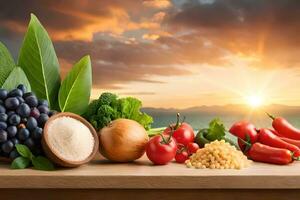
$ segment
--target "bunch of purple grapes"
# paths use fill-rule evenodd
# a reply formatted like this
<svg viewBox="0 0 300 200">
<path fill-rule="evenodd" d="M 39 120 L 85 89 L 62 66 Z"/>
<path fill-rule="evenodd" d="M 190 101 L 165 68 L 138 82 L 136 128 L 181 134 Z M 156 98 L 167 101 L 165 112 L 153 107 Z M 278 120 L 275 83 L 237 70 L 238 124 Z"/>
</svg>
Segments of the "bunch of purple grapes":
<svg viewBox="0 0 300 200">
<path fill-rule="evenodd" d="M 24 144 L 31 150 L 34 155 L 42 155 L 43 153 L 41 142 L 43 131 L 44 126 L 47 120 L 53 115 L 55 111 L 50 111 L 49 106 L 47 100 L 39 99 L 36 96 L 33 92 L 27 92 L 25 85 L 19 84 L 17 88 L 10 91 L 4 89 L 0 89 L 0 157 L 5 157 L 13 159 L 19 156 L 19 155 L 15 148 L 15 144 Z"/>
</svg>

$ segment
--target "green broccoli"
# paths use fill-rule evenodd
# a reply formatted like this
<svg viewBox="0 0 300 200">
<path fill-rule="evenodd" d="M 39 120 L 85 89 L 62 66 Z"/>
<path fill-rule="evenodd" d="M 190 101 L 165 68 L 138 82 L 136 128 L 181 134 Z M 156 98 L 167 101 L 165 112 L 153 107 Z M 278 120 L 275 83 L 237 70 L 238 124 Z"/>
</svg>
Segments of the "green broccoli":
<svg viewBox="0 0 300 200">
<path fill-rule="evenodd" d="M 98 130 L 106 126 L 110 122 L 116 119 L 121 118 L 131 119 L 136 121 L 146 128 L 146 130 L 150 129 L 153 122 L 153 118 L 145 113 L 142 113 L 140 110 L 142 103 L 138 99 L 131 97 L 123 98 L 119 98 L 114 94 L 106 92 L 101 95 L 98 100 L 95 100 L 91 102 L 86 113 L 84 115 L 85 118 Z"/>
<path fill-rule="evenodd" d="M 101 95 L 99 98 L 99 105 L 109 105 L 114 104 L 117 100 L 117 95 L 110 93 L 106 92 L 102 94 Z"/>
<path fill-rule="evenodd" d="M 88 119 L 90 117 L 88 116 L 92 116 L 96 115 L 97 111 L 99 107 L 99 101 L 97 100 L 93 100 L 89 105 L 86 112 L 83 116 Z"/>
</svg>

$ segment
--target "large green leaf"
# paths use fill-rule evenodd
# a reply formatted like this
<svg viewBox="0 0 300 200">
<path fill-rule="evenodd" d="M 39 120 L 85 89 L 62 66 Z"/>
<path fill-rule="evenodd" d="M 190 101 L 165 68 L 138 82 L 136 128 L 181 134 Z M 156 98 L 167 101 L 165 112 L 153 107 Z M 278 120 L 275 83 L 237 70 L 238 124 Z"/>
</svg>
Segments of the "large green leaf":
<svg viewBox="0 0 300 200">
<path fill-rule="evenodd" d="M 11 73 L 9 75 L 5 81 L 2 86 L 2 88 L 9 90 L 15 89 L 19 84 L 22 84 L 26 86 L 27 87 L 27 91 L 31 91 L 30 83 L 29 82 L 23 70 L 19 67 L 15 67 Z"/>
<path fill-rule="evenodd" d="M 57 57 L 51 40 L 46 31 L 41 24 L 37 18 L 31 13 L 31 19 L 20 51 L 19 60 L 19 64 L 22 68 L 26 74 L 28 78 L 33 90 L 39 98 L 47 99 L 50 105 L 51 109 L 57 109 L 58 105 L 57 98 L 60 85 L 59 65 Z"/>
<path fill-rule="evenodd" d="M 14 60 L 13 59 L 11 55 L 8 50 L 3 43 L 0 42 L 0 86 L 2 86 L 6 79 L 14 68 L 15 66 Z"/>
<path fill-rule="evenodd" d="M 61 87 L 59 91 L 59 105 L 62 112 L 66 112 L 66 111 L 75 113 L 80 115 L 84 113 L 87 109 L 90 97 L 91 88 L 92 84 L 92 73 L 90 57 L 86 56 L 77 63 L 75 65 L 63 81 Z"/>
</svg>

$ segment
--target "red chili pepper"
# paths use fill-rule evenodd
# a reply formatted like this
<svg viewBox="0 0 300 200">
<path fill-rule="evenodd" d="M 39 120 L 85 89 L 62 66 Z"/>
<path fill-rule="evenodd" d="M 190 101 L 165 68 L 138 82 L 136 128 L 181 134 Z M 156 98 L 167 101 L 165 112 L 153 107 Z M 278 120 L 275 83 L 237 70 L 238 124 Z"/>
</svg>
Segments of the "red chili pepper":
<svg viewBox="0 0 300 200">
<path fill-rule="evenodd" d="M 284 165 L 293 162 L 293 156 L 292 152 L 286 149 L 271 147 L 260 143 L 256 143 L 252 145 L 248 153 L 248 155 L 251 159 L 255 161 L 268 163 Z"/>
<path fill-rule="evenodd" d="M 291 125 L 287 120 L 281 117 L 275 117 L 267 113 L 270 118 L 273 119 L 272 125 L 275 130 L 281 135 L 284 137 L 292 139 L 300 140 L 300 130 Z"/>
<path fill-rule="evenodd" d="M 229 132 L 237 137 L 238 137 L 238 143 L 241 150 L 244 151 L 246 147 L 246 145 L 244 141 L 250 142 L 252 144 L 256 142 L 257 140 L 258 135 L 255 126 L 247 121 L 240 121 L 235 123 L 234 123 L 230 129 Z"/>
<path fill-rule="evenodd" d="M 296 140 L 288 138 L 282 137 L 279 138 L 284 141 L 294 145 L 300 148 L 300 140 Z"/>
<path fill-rule="evenodd" d="M 259 132 L 258 142 L 259 142 L 266 145 L 273 147 L 287 149 L 293 152 L 293 156 L 298 157 L 300 156 L 300 149 L 296 146 L 287 142 L 282 140 L 281 138 L 274 134 L 268 129 L 262 128 L 264 129 L 260 129 Z"/>
<path fill-rule="evenodd" d="M 279 134 L 276 130 L 272 129 L 267 129 L 269 130 L 274 134 L 280 137 L 281 137 L 283 136 Z"/>
</svg>

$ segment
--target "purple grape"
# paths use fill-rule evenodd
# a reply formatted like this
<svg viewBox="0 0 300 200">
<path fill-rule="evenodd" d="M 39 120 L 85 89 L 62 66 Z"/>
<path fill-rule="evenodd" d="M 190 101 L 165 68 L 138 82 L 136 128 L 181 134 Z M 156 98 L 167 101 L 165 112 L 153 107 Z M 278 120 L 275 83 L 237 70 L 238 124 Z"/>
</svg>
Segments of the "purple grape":
<svg viewBox="0 0 300 200">
<path fill-rule="evenodd" d="M 18 114 L 22 117 L 29 117 L 31 111 L 29 106 L 25 103 L 22 103 L 17 109 L 16 111 L 17 113 Z"/>
<path fill-rule="evenodd" d="M 47 114 L 41 113 L 37 121 L 38 121 L 38 125 L 41 127 L 44 127 L 45 124 L 49 118 Z"/>
<path fill-rule="evenodd" d="M 5 113 L 6 111 L 5 107 L 1 105 L 0 106 L 0 113 Z"/>
<path fill-rule="evenodd" d="M 30 96 L 29 96 L 25 98 L 25 102 L 32 108 L 32 107 L 36 107 L 38 104 L 38 100 L 36 96 L 32 95 Z"/>
<path fill-rule="evenodd" d="M 36 128 L 38 124 L 36 119 L 32 117 L 29 117 L 26 124 L 26 128 L 31 131 L 32 131 Z"/>
<path fill-rule="evenodd" d="M 5 130 L 7 127 L 7 123 L 6 122 L 2 122 L 1 120 L 0 125 L 0 129 Z"/>
<path fill-rule="evenodd" d="M 25 85 L 21 84 L 17 86 L 17 89 L 20 89 L 23 93 L 24 95 L 26 93 L 27 89 Z"/>
<path fill-rule="evenodd" d="M 20 104 L 18 99 L 15 97 L 10 97 L 6 99 L 4 103 L 5 103 L 5 107 L 10 110 L 12 110 L 16 109 L 19 105 Z"/>
<path fill-rule="evenodd" d="M 29 130 L 25 128 L 22 128 L 20 129 L 19 130 L 17 133 L 17 136 L 19 140 L 23 140 L 23 141 L 27 139 L 28 137 L 29 139 L 30 134 Z"/>
<path fill-rule="evenodd" d="M 7 114 L 3 113 L 0 113 L 0 121 L 2 122 L 6 122 L 8 118 Z"/>
<path fill-rule="evenodd" d="M 5 100 L 6 99 L 8 94 L 7 90 L 3 89 L 0 89 L 0 98 L 1 100 Z"/>
<path fill-rule="evenodd" d="M 22 90 L 18 89 L 14 89 L 12 90 L 8 93 L 9 98 L 10 97 L 22 97 L 23 95 L 23 94 Z"/>
<path fill-rule="evenodd" d="M 8 154 L 13 150 L 14 146 L 13 142 L 9 141 L 5 142 L 3 145 L 2 143 L 1 149 L 2 151 Z"/>
<path fill-rule="evenodd" d="M 31 111 L 30 116 L 36 118 L 34 119 L 38 119 L 40 115 L 40 113 L 38 109 L 36 108 L 32 108 Z"/>
<path fill-rule="evenodd" d="M 9 138 L 14 138 L 16 136 L 17 132 L 17 127 L 15 126 L 9 126 L 9 128 L 8 126 L 6 130 Z"/>
<path fill-rule="evenodd" d="M 6 141 L 7 141 L 7 132 L 5 130 L 1 130 L 0 128 L 0 143 L 2 143 Z"/>
<path fill-rule="evenodd" d="M 21 119 L 19 115 L 15 114 L 12 114 L 8 119 L 9 124 L 12 125 L 16 126 L 20 124 Z"/>
</svg>

